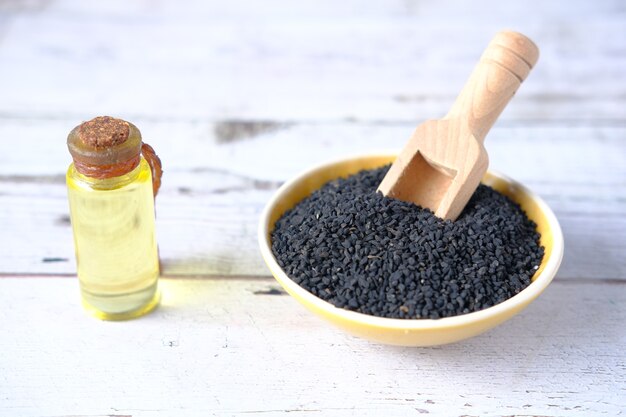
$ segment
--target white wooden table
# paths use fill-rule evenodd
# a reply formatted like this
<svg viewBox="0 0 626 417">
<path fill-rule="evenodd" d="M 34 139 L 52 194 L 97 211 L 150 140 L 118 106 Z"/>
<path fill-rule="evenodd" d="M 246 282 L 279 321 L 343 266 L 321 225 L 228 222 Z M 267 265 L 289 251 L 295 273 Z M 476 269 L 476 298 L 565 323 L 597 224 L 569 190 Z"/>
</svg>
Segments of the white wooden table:
<svg viewBox="0 0 626 417">
<path fill-rule="evenodd" d="M 211 2 L 3 0 L 0 9 L 0 416 L 135 416 L 322 415 L 326 416 L 465 415 L 617 416 L 626 413 L 626 8 L 621 1 L 385 1 Z M 262 206 L 281 183 L 308 166 L 346 155 L 402 147 L 417 122 L 444 115 L 490 37 L 503 27 L 523 31 L 541 46 L 541 60 L 487 139 L 492 169 L 504 172 L 538 192 L 556 212 L 566 237 L 566 252 L 560 272 L 546 292 L 522 314 L 486 334 L 461 343 L 433 348 L 400 348 L 374 344 L 347 335 L 316 318 L 279 289 L 260 258 L 254 233 Z M 130 322 L 101 322 L 85 315 L 80 307 L 64 178 L 70 159 L 64 143 L 70 128 L 102 113 L 132 120 L 163 158 L 166 176 L 157 203 L 157 225 L 163 268 L 161 307 L 149 316 Z"/>
</svg>

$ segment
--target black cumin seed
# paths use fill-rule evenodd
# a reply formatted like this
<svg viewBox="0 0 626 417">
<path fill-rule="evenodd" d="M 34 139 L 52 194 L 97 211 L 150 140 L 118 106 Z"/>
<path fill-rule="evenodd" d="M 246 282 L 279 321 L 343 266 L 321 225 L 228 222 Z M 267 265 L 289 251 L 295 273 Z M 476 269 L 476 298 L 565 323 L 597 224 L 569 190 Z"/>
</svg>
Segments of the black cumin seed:
<svg viewBox="0 0 626 417">
<path fill-rule="evenodd" d="M 440 220 L 430 211 L 408 203 L 384 197 L 375 191 L 390 166 L 362 171 L 348 178 L 331 181 L 286 213 L 277 222 L 271 236 L 273 252 L 281 266 L 292 279 L 308 291 L 338 307 L 376 316 L 407 319 L 448 317 L 477 311 L 494 305 L 514 296 L 530 284 L 530 279 L 543 258 L 544 250 L 540 245 L 535 223 L 530 220 L 516 203 L 486 185 L 479 186 L 463 212 L 455 222 Z"/>
</svg>

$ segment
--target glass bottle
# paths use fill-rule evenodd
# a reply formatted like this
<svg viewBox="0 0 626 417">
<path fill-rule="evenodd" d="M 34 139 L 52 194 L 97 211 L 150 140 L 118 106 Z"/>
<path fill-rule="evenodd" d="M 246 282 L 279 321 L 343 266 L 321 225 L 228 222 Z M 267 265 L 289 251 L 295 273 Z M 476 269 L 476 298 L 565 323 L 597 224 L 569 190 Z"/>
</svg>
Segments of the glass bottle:
<svg viewBox="0 0 626 417">
<path fill-rule="evenodd" d="M 160 183 L 161 170 L 160 161 L 150 146 L 143 144 L 139 130 L 132 124 L 122 120 L 105 116 L 95 118 L 76 127 L 69 134 L 67 144 L 73 159 L 66 176 L 71 220 L 73 231 L 78 275 L 83 304 L 88 311 L 100 319 L 111 320 L 122 320 L 137 317 L 147 313 L 156 307 L 159 301 L 158 282 L 159 266 L 155 228 L 154 197 Z"/>
</svg>

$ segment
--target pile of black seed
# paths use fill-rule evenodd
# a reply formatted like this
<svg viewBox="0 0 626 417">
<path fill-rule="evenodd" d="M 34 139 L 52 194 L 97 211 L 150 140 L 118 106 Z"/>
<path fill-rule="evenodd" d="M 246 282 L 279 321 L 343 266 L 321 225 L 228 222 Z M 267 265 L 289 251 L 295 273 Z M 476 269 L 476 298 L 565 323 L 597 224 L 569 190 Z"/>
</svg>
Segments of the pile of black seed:
<svg viewBox="0 0 626 417">
<path fill-rule="evenodd" d="M 306 290 L 338 307 L 376 316 L 408 319 L 449 317 L 476 311 L 495 305 L 518 293 L 530 284 L 530 280 L 544 256 L 536 226 L 514 202 L 487 186 L 480 185 L 458 219 L 453 222 L 439 219 L 430 211 L 412 204 L 384 197 L 375 191 L 388 170 L 387 166 L 376 170 L 362 171 L 348 178 L 331 181 L 286 213 L 277 222 L 271 236 L 273 253 L 288 276 Z"/>
</svg>

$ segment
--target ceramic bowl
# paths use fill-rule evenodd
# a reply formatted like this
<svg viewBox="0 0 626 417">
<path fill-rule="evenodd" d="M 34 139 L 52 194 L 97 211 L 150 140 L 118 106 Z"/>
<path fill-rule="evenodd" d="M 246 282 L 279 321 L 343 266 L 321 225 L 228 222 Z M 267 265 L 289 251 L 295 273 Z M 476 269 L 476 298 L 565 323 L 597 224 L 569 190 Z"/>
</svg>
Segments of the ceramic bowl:
<svg viewBox="0 0 626 417">
<path fill-rule="evenodd" d="M 291 280 L 278 264 L 271 250 L 270 234 L 276 221 L 287 211 L 330 180 L 348 176 L 364 169 L 372 169 L 393 162 L 395 154 L 374 154 L 345 159 L 317 166 L 297 176 L 283 185 L 268 203 L 260 219 L 258 237 L 262 255 L 272 274 L 287 292 L 312 312 L 351 334 L 376 342 L 394 345 L 411 346 L 429 346 L 455 342 L 475 336 L 492 328 L 518 314 L 546 288 L 557 272 L 563 255 L 564 243 L 560 226 L 554 214 L 544 201 L 524 186 L 505 176 L 489 171 L 481 181 L 506 195 L 519 204 L 526 213 L 536 224 L 541 237 L 541 244 L 545 249 L 544 259 L 528 287 L 508 300 L 483 310 L 462 315 L 437 319 L 394 319 L 373 316 L 338 308 L 307 291 Z"/>
</svg>

